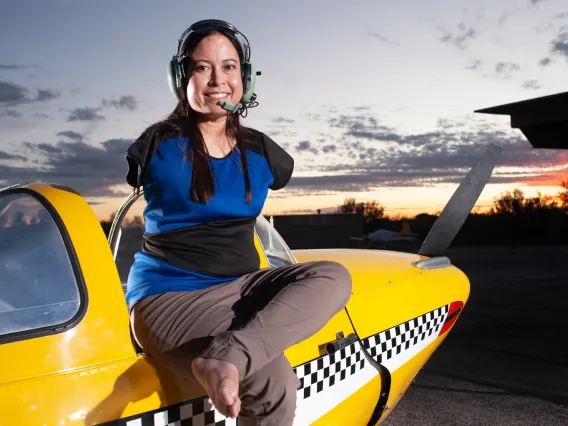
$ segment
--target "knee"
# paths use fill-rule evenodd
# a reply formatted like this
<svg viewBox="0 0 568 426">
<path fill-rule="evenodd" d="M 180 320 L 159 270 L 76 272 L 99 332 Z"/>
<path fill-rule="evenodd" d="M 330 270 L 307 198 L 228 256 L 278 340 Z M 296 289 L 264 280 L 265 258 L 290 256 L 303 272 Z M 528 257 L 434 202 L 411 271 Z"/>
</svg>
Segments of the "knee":
<svg viewBox="0 0 568 426">
<path fill-rule="evenodd" d="M 339 262 L 325 260 L 327 261 L 319 261 L 314 263 L 321 276 L 326 278 L 332 286 L 334 286 L 338 291 L 338 293 L 348 299 L 350 297 L 352 289 L 352 278 L 351 274 L 347 268 Z"/>
</svg>

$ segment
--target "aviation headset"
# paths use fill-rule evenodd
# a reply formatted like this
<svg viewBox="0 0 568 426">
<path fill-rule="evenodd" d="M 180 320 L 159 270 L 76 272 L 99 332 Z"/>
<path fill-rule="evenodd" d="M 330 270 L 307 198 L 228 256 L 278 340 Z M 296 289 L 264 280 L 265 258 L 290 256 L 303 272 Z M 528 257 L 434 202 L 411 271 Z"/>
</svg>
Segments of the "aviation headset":
<svg viewBox="0 0 568 426">
<path fill-rule="evenodd" d="M 237 105 L 224 101 L 220 102 L 220 106 L 226 110 L 234 113 L 259 105 L 255 102 L 256 96 L 254 92 L 256 77 L 262 73 L 256 72 L 250 61 L 250 46 L 247 38 L 231 24 L 225 21 L 213 19 L 208 19 L 197 22 L 190 26 L 182 35 L 178 41 L 178 46 L 176 54 L 172 58 L 168 67 L 168 78 L 170 90 L 177 99 L 181 100 L 185 98 L 185 93 L 189 75 L 189 68 L 188 70 L 189 59 L 186 55 L 186 46 L 191 37 L 199 33 L 207 30 L 216 29 L 224 30 L 233 34 L 239 45 L 242 62 L 241 66 L 243 86 L 243 95 Z"/>
</svg>

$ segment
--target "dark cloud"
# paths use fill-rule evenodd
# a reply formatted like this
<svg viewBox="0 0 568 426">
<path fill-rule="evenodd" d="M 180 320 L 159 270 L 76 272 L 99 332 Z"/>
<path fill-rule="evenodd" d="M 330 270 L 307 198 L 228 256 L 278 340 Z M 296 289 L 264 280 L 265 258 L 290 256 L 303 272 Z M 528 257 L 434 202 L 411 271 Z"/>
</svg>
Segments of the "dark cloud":
<svg viewBox="0 0 568 426">
<path fill-rule="evenodd" d="M 0 81 L 0 104 L 15 105 L 20 104 L 26 102 L 28 90 L 23 87 L 4 81 Z"/>
<path fill-rule="evenodd" d="M 83 142 L 59 142 L 55 145 L 44 143 L 35 144 L 27 142 L 22 144 L 27 154 L 39 155 L 45 158 L 40 167 L 34 168 L 25 168 L 0 165 L 0 179 L 10 184 L 26 181 L 33 181 L 38 180 L 70 186 L 86 197 L 101 196 L 126 196 L 127 194 L 113 190 L 113 186 L 125 183 L 126 165 L 124 154 L 133 140 L 117 139 L 110 139 L 97 146 L 90 145 Z"/>
<path fill-rule="evenodd" d="M 492 182 L 518 182 L 525 176 L 518 171 L 508 172 L 506 167 L 523 168 L 543 168 L 562 165 L 568 161 L 568 153 L 551 150 L 534 150 L 519 132 L 482 122 L 475 125 L 459 120 L 439 120 L 437 128 L 429 132 L 410 134 L 404 134 L 379 122 L 375 116 L 358 114 L 344 114 L 329 118 L 329 125 L 342 131 L 337 137 L 334 150 L 327 149 L 327 145 L 314 146 L 306 141 L 301 147 L 304 151 L 318 147 L 325 155 L 325 162 L 316 163 L 305 170 L 318 173 L 310 177 L 293 177 L 289 187 L 295 191 L 319 192 L 324 190 L 343 191 L 365 191 L 382 186 L 427 186 L 442 183 L 459 183 L 490 144 L 495 143 L 504 149 L 498 165 L 504 167 L 503 172 L 492 174 Z"/>
<path fill-rule="evenodd" d="M 18 70 L 27 68 L 28 67 L 20 65 L 12 64 L 0 64 L 0 70 Z"/>
<path fill-rule="evenodd" d="M 337 151 L 337 146 L 335 145 L 326 145 L 322 147 L 322 151 L 325 153 L 332 153 Z"/>
<path fill-rule="evenodd" d="M 34 102 L 39 102 L 51 100 L 59 97 L 61 95 L 56 91 L 45 89 L 38 89 L 36 94 L 34 96 L 30 96 L 30 90 L 24 87 L 5 81 L 0 81 L 0 106 L 14 106 Z"/>
<path fill-rule="evenodd" d="M 317 148 L 313 147 L 311 143 L 311 142 L 306 140 L 299 143 L 296 147 L 296 151 L 300 152 L 303 151 L 308 151 L 313 153 L 314 154 L 318 154 L 318 152 Z"/>
<path fill-rule="evenodd" d="M 535 89 L 540 89 L 541 87 L 540 83 L 537 80 L 533 79 L 531 80 L 527 80 L 522 83 L 522 87 L 526 89 L 537 90 Z"/>
<path fill-rule="evenodd" d="M 20 155 L 11 154 L 0 150 L 0 160 L 20 160 L 25 162 L 29 160 L 25 157 Z"/>
<path fill-rule="evenodd" d="M 77 132 L 71 131 L 62 131 L 58 133 L 57 132 L 57 136 L 63 136 L 75 141 L 79 142 L 83 141 L 83 135 Z"/>
<path fill-rule="evenodd" d="M 458 49 L 463 50 L 468 47 L 470 41 L 476 37 L 477 33 L 475 29 L 471 25 L 461 22 L 458 26 L 457 30 L 453 34 L 444 30 L 444 36 L 440 40 L 445 43 L 455 45 Z"/>
<path fill-rule="evenodd" d="M 17 110 L 15 109 L 7 109 L 1 112 L 0 113 L 0 117 L 4 117 L 19 118 L 23 117 L 23 114 Z"/>
<path fill-rule="evenodd" d="M 551 58 L 547 57 L 540 59 L 538 62 L 539 65 L 544 67 L 549 65 L 553 62 Z"/>
<path fill-rule="evenodd" d="M 503 76 L 508 77 L 513 73 L 520 70 L 520 65 L 515 63 L 507 62 L 498 62 L 495 66 L 495 70 L 496 74 Z"/>
<path fill-rule="evenodd" d="M 38 91 L 36 99 L 38 101 L 45 101 L 55 99 L 59 97 L 60 97 L 60 93 L 58 91 L 50 90 L 46 90 L 38 89 Z"/>
<path fill-rule="evenodd" d="M 367 30 L 367 35 L 384 43 L 393 46 L 399 46 L 400 44 L 399 42 L 393 41 L 382 35 L 376 32 L 368 31 Z"/>
<path fill-rule="evenodd" d="M 76 108 L 71 111 L 69 117 L 68 115 L 67 121 L 71 122 L 76 121 L 92 121 L 103 120 L 106 118 L 98 114 L 101 108 L 84 107 L 86 108 Z"/>
<path fill-rule="evenodd" d="M 552 53 L 557 55 L 564 56 L 568 60 L 568 30 L 560 33 L 551 43 L 551 49 Z"/>
<path fill-rule="evenodd" d="M 107 100 L 103 99 L 102 103 L 103 107 L 111 107 L 133 111 L 137 108 L 138 102 L 134 95 L 126 95 L 121 97 L 117 100 Z"/>
</svg>

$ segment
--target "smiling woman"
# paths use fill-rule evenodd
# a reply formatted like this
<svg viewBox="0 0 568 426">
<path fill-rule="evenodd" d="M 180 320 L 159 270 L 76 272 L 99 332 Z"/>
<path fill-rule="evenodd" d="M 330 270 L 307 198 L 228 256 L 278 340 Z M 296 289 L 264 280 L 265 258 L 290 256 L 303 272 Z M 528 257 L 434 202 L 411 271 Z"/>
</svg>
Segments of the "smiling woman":
<svg viewBox="0 0 568 426">
<path fill-rule="evenodd" d="M 286 186 L 292 174 L 294 161 L 279 145 L 260 131 L 241 126 L 239 119 L 255 102 L 254 86 L 256 73 L 251 65 L 249 41 L 232 24 L 216 20 L 205 20 L 192 25 L 180 38 L 177 52 L 170 62 L 170 88 L 179 102 L 168 118 L 151 126 L 127 150 L 128 167 L 127 182 L 136 189 L 142 187 L 147 205 L 144 210 L 145 227 L 141 250 L 136 253 L 128 277 L 126 298 L 130 308 L 133 335 L 146 353 L 181 377 L 201 384 L 220 413 L 238 419 L 241 425 L 287 425 L 292 425 L 296 408 L 296 391 L 300 383 L 284 353 L 289 348 L 315 334 L 335 315 L 344 308 L 351 294 L 351 277 L 345 266 L 333 261 L 287 262 L 262 269 L 254 238 L 255 226 L 270 189 L 277 190 Z"/>
</svg>

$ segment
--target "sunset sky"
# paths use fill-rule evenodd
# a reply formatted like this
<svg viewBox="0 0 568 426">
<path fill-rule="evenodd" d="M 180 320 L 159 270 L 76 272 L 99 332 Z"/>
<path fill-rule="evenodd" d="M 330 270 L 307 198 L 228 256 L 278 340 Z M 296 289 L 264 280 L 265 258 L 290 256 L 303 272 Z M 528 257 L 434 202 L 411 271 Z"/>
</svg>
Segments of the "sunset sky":
<svg viewBox="0 0 568 426">
<path fill-rule="evenodd" d="M 488 144 L 497 142 L 505 151 L 477 206 L 488 206 L 503 191 L 517 187 L 529 194 L 557 194 L 560 180 L 568 178 L 568 151 L 534 150 L 517 129 L 511 129 L 508 117 L 474 114 L 474 110 L 568 90 L 568 2 L 564 0 L 477 0 L 325 1 L 238 1 L 194 2 L 178 0 L 22 0 L 4 3 L 0 15 L 0 184 L 40 180 L 72 186 L 86 198 L 101 219 L 117 208 L 130 191 L 124 180 L 126 171 L 125 150 L 146 126 L 165 117 L 176 105 L 167 87 L 166 66 L 176 49 L 178 36 L 193 22 L 208 18 L 226 19 L 246 34 L 251 44 L 253 65 L 263 73 L 257 80 L 258 107 L 251 110 L 243 123 L 263 131 L 288 150 L 297 164 L 288 188 L 269 194 L 264 214 L 303 213 L 334 210 L 347 196 L 362 201 L 375 199 L 386 207 L 386 213 L 409 215 L 440 210 Z"/>
</svg>

